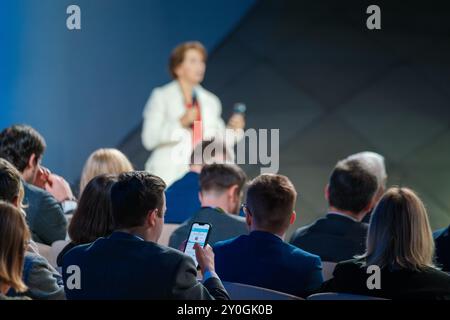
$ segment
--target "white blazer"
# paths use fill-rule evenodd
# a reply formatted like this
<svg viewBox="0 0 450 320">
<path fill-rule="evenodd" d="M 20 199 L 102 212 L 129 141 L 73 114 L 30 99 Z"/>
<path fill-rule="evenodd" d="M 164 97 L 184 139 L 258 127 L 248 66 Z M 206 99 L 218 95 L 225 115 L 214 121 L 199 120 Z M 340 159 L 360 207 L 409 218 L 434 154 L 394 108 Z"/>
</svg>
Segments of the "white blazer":
<svg viewBox="0 0 450 320">
<path fill-rule="evenodd" d="M 168 186 L 189 171 L 189 162 L 192 149 L 192 130 L 182 127 L 180 119 L 187 110 L 179 82 L 175 80 L 165 85 L 154 89 L 145 107 L 143 114 L 144 122 L 143 121 L 142 141 L 145 148 L 153 152 L 146 163 L 146 170 L 162 178 Z M 222 109 L 220 100 L 213 94 L 202 87 L 198 85 L 195 89 L 200 106 L 203 130 L 203 139 L 209 139 L 215 137 L 224 137 L 226 127 L 221 115 Z M 237 131 L 231 139 L 225 139 L 228 146 L 233 146 L 235 142 L 242 138 L 243 132 Z M 234 148 L 230 148 L 230 154 Z"/>
</svg>

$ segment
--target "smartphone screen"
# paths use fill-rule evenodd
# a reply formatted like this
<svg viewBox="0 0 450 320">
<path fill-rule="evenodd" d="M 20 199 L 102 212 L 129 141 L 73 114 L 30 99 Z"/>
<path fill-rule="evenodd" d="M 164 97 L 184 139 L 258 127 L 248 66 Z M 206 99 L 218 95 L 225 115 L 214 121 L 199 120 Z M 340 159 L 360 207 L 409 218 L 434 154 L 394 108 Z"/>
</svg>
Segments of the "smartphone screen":
<svg viewBox="0 0 450 320">
<path fill-rule="evenodd" d="M 203 247 L 205 246 L 208 238 L 209 233 L 211 229 L 211 225 L 207 223 L 199 223 L 197 222 L 192 224 L 189 236 L 186 245 L 184 252 L 191 257 L 192 257 L 197 267 L 198 263 L 195 255 L 194 244 L 199 243 Z"/>
</svg>

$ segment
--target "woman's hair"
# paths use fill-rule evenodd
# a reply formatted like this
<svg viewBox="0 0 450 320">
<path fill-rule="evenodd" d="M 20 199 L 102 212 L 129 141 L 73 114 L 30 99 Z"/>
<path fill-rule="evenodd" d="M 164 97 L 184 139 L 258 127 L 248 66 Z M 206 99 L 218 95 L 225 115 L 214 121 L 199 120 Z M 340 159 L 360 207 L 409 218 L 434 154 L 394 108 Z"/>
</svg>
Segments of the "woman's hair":
<svg viewBox="0 0 450 320">
<path fill-rule="evenodd" d="M 19 209 L 8 203 L 0 200 L 0 283 L 5 284 L 11 287 L 17 292 L 23 292 L 27 290 L 27 288 L 22 279 L 22 275 L 26 248 L 30 239 L 30 233 L 23 214 Z"/>
<path fill-rule="evenodd" d="M 113 174 L 118 175 L 125 172 L 133 171 L 133 166 L 125 155 L 120 151 L 116 149 L 110 148 L 105 149 L 99 149 L 92 153 L 87 160 L 84 166 L 81 177 L 80 186 L 80 194 L 82 194 L 84 189 L 91 179 L 99 175 L 104 174 Z"/>
<path fill-rule="evenodd" d="M 87 185 L 82 193 L 76 210 L 68 228 L 68 231 L 71 241 L 76 244 L 81 244 L 94 242 L 97 238 L 107 236 L 113 232 L 113 223 L 111 203 L 111 189 L 113 185 L 117 181 L 117 177 L 113 175 L 100 175 L 91 180 Z"/>
<path fill-rule="evenodd" d="M 196 41 L 191 41 L 189 42 L 185 42 L 181 44 L 174 48 L 171 54 L 169 61 L 169 70 L 171 75 L 173 79 L 177 79 L 178 77 L 175 71 L 179 65 L 183 63 L 185 56 L 186 52 L 191 49 L 194 49 L 200 52 L 203 56 L 205 63 L 207 59 L 207 52 L 204 46 L 200 42 Z"/>
<path fill-rule="evenodd" d="M 433 267 L 434 243 L 426 209 L 419 197 L 409 188 L 392 187 L 386 192 L 374 210 L 371 218 L 367 242 L 367 251 L 363 257 L 366 259 L 366 265 L 377 265 L 381 268 L 386 267 L 397 267 L 414 270 L 419 270 L 429 267 Z"/>
</svg>

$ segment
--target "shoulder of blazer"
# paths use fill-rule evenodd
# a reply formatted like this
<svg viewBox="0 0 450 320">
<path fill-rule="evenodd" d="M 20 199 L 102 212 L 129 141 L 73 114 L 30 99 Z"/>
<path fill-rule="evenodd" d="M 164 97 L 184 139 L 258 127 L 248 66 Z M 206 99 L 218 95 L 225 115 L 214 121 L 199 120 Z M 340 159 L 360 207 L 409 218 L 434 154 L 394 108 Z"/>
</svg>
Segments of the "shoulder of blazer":
<svg viewBox="0 0 450 320">
<path fill-rule="evenodd" d="M 209 91 L 203 87 L 199 85 L 196 89 L 198 94 L 199 94 L 199 99 L 204 101 L 206 100 L 211 104 L 213 104 L 217 106 L 218 107 L 220 107 L 221 103 L 219 98 L 213 93 Z"/>
<path fill-rule="evenodd" d="M 366 269 L 362 260 L 358 259 L 350 259 L 352 260 L 347 260 L 337 263 L 334 270 L 335 270 L 335 275 L 339 274 L 340 275 L 349 275 L 351 276 L 366 275 Z"/>
<path fill-rule="evenodd" d="M 435 231 L 433 234 L 433 236 L 435 240 L 439 240 L 439 239 L 444 237 L 448 237 L 450 233 L 450 227 L 446 227 L 448 228 L 443 228 Z"/>
<path fill-rule="evenodd" d="M 157 87 L 153 88 L 152 95 L 157 95 L 161 97 L 172 99 L 172 98 L 177 96 L 181 96 L 181 94 L 179 86 L 176 80 L 174 80 L 164 85 Z"/>
<path fill-rule="evenodd" d="M 34 202 L 34 206 L 26 208 L 25 212 L 39 212 L 43 210 L 42 207 L 44 207 L 44 209 L 48 209 L 48 207 L 57 207 L 62 210 L 61 204 L 54 198 L 54 196 L 47 191 L 28 183 L 23 183 L 25 192 L 25 197 L 26 205 L 29 205 L 29 201 Z"/>
<path fill-rule="evenodd" d="M 130 245 L 129 250 L 143 250 L 147 252 L 152 253 L 149 257 L 151 261 L 155 261 L 152 255 L 157 255 L 171 260 L 178 261 L 182 260 L 186 255 L 180 251 L 170 247 L 159 244 L 155 242 L 147 241 L 137 241 Z M 113 247 L 115 245 L 111 244 Z"/>
</svg>

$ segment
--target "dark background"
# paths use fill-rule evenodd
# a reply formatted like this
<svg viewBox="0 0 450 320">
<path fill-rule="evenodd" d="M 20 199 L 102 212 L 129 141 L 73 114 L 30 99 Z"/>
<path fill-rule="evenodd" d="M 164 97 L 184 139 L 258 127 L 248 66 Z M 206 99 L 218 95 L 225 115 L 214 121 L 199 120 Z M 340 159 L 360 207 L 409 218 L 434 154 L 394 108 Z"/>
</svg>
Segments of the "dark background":
<svg viewBox="0 0 450 320">
<path fill-rule="evenodd" d="M 224 107 L 224 118 L 229 116 L 236 101 L 246 101 L 248 128 L 280 128 L 280 173 L 290 176 L 299 191 L 297 226 L 308 223 L 326 210 L 323 192 L 329 174 L 337 160 L 355 152 L 369 150 L 379 152 L 386 157 L 390 184 L 409 186 L 417 190 L 427 205 L 434 229 L 450 223 L 450 8 L 446 1 L 323 1 L 286 0 L 142 1 L 63 1 L 6 0 L 0 3 L 0 123 L 2 127 L 19 122 L 32 124 L 46 136 L 49 146 L 44 163 L 75 182 L 87 156 L 98 147 L 119 146 L 140 169 L 149 154 L 140 145 L 140 125 L 142 110 L 152 88 L 169 80 L 166 65 L 170 49 L 181 41 L 197 39 L 205 43 L 211 53 L 204 86 L 220 97 Z M 80 5 L 82 12 L 82 31 L 72 33 L 65 28 L 65 8 L 72 3 Z M 381 6 L 382 31 L 366 29 L 366 9 L 371 3 Z M 259 173 L 259 166 L 244 166 L 251 177 Z"/>
</svg>

